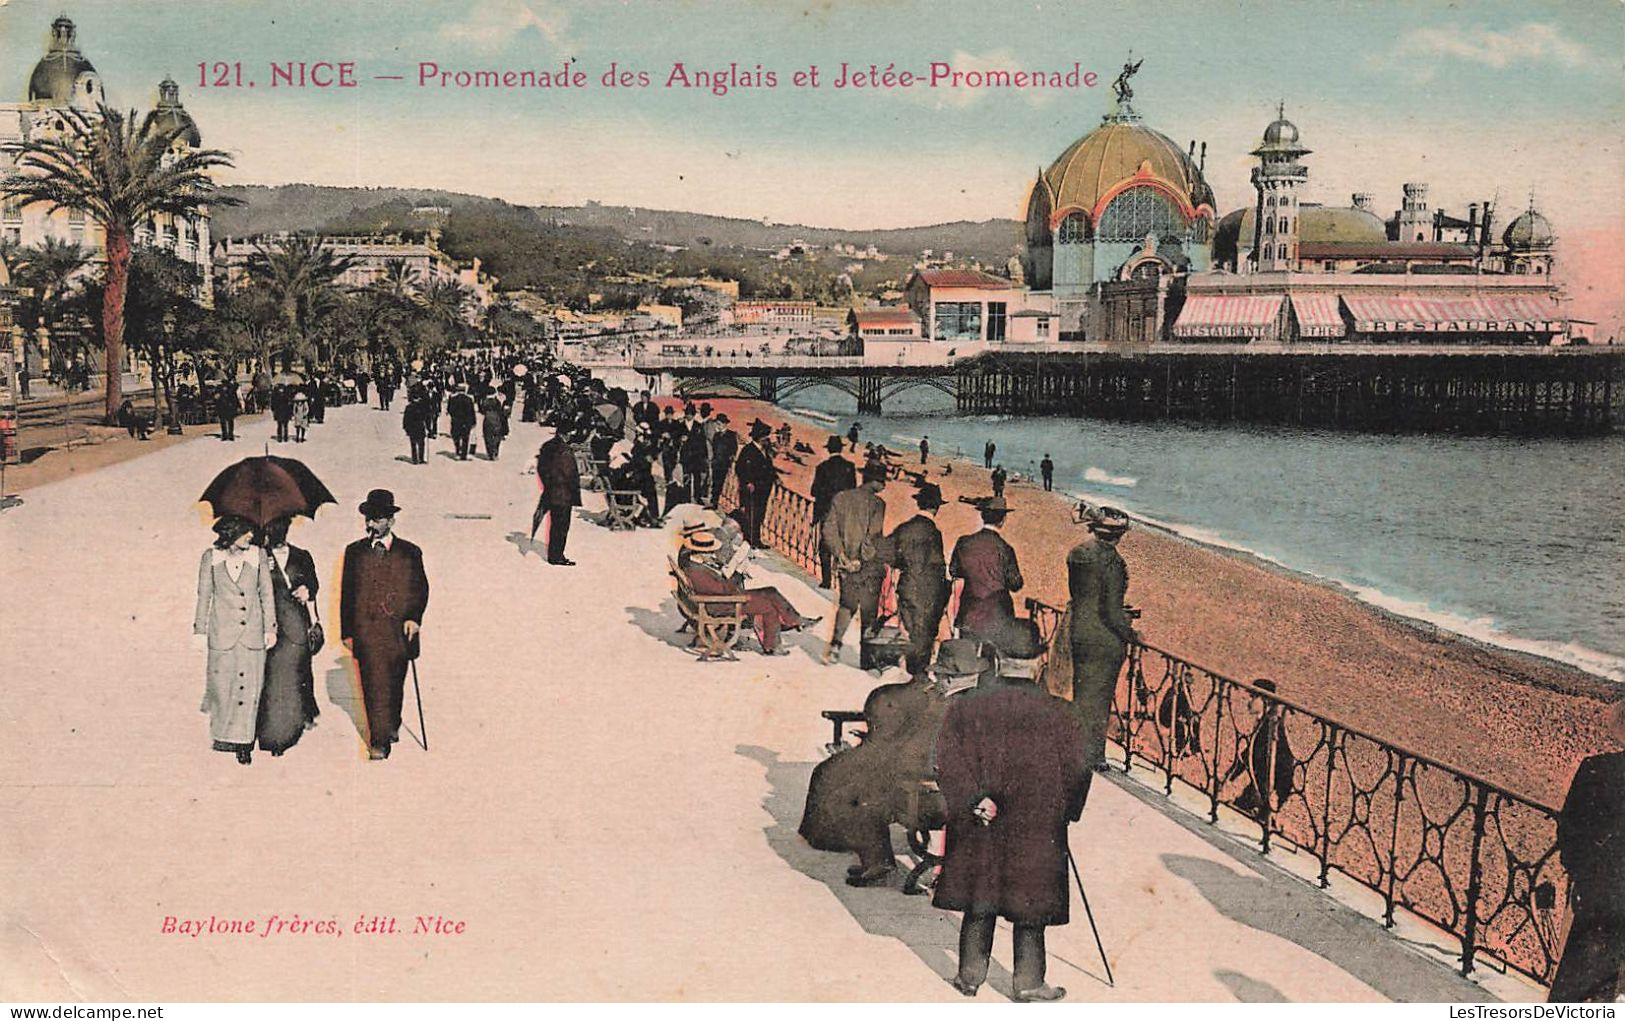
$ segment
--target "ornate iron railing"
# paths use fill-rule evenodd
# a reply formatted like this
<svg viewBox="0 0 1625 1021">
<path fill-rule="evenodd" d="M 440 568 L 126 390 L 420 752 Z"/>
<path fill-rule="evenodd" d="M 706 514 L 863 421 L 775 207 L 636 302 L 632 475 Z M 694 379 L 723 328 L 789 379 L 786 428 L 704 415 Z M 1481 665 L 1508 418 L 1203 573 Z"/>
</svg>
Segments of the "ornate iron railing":
<svg viewBox="0 0 1625 1021">
<path fill-rule="evenodd" d="M 1279 695 L 1229 678 L 1152 645 L 1132 644 L 1113 699 L 1108 735 L 1122 751 L 1119 767 L 1126 773 L 1136 762 L 1162 774 L 1164 794 L 1172 794 L 1176 782 L 1207 797 L 1209 823 L 1218 823 L 1223 805 L 1257 829 L 1261 853 L 1282 842 L 1315 857 L 1323 889 L 1334 870 L 1382 896 L 1384 925 L 1392 927 L 1401 908 L 1445 930 L 1460 942 L 1461 974 L 1470 974 L 1482 953 L 1542 982 L 1550 983 L 1560 953 L 1557 905 L 1566 901 L 1567 878 L 1557 859 L 1554 810 L 1446 765 L 1313 712 Z M 764 539 L 810 573 L 817 571 L 817 528 L 811 523 L 811 499 L 777 484 L 763 525 Z M 1026 604 L 1048 649 L 1064 610 L 1031 598 Z M 725 511 L 738 505 L 731 476 L 718 503 Z"/>
<path fill-rule="evenodd" d="M 1480 952 L 1549 984 L 1559 955 L 1556 911 L 1568 882 L 1556 856 L 1556 819 L 1550 809 L 1429 758 L 1320 715 L 1266 690 L 1228 678 L 1151 645 L 1132 645 L 1114 697 L 1108 733 L 1122 751 L 1120 766 L 1126 773 L 1136 761 L 1162 774 L 1164 794 L 1172 794 L 1175 781 L 1207 797 L 1209 822 L 1219 822 L 1221 804 L 1235 810 L 1257 833 L 1262 853 L 1283 841 L 1315 857 L 1322 888 L 1334 870 L 1383 896 L 1385 926 L 1394 926 L 1396 909 L 1403 908 L 1458 938 L 1462 975 L 1470 973 Z M 1052 637 L 1063 609 L 1028 600 L 1046 643 Z"/>
</svg>

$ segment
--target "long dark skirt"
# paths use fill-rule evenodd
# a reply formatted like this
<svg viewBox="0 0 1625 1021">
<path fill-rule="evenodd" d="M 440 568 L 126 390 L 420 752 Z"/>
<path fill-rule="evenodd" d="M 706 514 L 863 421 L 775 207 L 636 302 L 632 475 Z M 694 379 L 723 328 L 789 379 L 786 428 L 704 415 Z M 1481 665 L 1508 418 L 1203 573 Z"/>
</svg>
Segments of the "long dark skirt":
<svg viewBox="0 0 1625 1021">
<path fill-rule="evenodd" d="M 267 653 L 265 679 L 259 706 L 257 733 L 260 749 L 272 752 L 283 752 L 298 742 L 307 724 L 317 713 L 314 696 L 314 680 L 308 648 L 291 642 L 279 642 Z"/>
</svg>

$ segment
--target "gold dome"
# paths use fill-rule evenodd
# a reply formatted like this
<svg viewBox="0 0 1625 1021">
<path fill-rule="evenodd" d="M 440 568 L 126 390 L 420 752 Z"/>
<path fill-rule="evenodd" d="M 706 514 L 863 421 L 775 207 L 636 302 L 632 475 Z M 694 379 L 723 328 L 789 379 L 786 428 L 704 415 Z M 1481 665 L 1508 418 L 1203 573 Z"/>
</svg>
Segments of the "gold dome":
<svg viewBox="0 0 1625 1021">
<path fill-rule="evenodd" d="M 1188 216 L 1203 204 L 1211 205 L 1211 192 L 1188 154 L 1167 137 L 1141 123 L 1138 118 L 1108 117 L 1103 124 L 1068 147 L 1042 175 L 1053 203 L 1051 207 L 1057 220 L 1067 212 L 1082 209 L 1094 223 L 1103 211 L 1106 201 L 1135 182 L 1159 185 L 1174 195 Z"/>
</svg>

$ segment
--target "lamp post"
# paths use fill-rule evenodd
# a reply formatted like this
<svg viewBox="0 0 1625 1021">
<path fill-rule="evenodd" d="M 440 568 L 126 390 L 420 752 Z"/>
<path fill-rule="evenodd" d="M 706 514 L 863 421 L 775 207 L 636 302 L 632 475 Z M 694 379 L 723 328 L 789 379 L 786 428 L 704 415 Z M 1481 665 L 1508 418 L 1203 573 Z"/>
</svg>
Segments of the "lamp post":
<svg viewBox="0 0 1625 1021">
<path fill-rule="evenodd" d="M 163 378 L 164 395 L 167 413 L 166 434 L 183 436 L 184 432 L 177 415 L 172 387 L 173 370 L 166 369 Z M 165 339 L 163 357 L 167 365 L 169 359 L 173 358 L 173 344 L 176 321 L 173 312 L 165 311 L 162 322 Z"/>
</svg>

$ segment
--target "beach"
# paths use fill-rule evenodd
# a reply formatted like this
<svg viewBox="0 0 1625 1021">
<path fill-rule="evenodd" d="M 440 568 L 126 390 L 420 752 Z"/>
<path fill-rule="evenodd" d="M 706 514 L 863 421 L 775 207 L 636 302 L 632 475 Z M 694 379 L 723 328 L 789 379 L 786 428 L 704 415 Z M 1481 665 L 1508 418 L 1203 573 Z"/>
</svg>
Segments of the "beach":
<svg viewBox="0 0 1625 1021">
<path fill-rule="evenodd" d="M 1232 679 L 1271 678 L 1284 697 L 1326 717 L 1550 807 L 1559 805 L 1578 760 L 1608 746 L 1599 704 L 1619 691 L 1617 684 L 1557 662 L 1492 646 L 1364 604 L 1344 589 L 1233 551 L 1219 550 L 1141 523 L 1119 543 L 1130 573 L 1128 602 L 1144 611 L 1138 625 L 1147 642 Z M 1021 594 L 1058 606 L 1066 604 L 1065 553 L 1086 534 L 1072 519 L 1070 502 L 1059 494 L 1045 493 L 1035 481 L 1010 482 L 1005 493 L 1014 510 L 1004 530 L 1019 556 L 1026 584 Z M 990 495 L 989 472 L 967 459 L 947 461 L 932 454 L 929 475 L 949 500 L 937 519 L 948 545 L 980 525 L 975 511 L 957 497 Z M 805 494 L 829 433 L 757 401 L 711 399 L 740 428 L 754 418 L 791 426 L 796 440 L 814 448 L 800 466 L 780 457 L 781 483 Z M 888 530 L 914 513 L 911 485 L 894 483 L 885 490 Z M 907 469 L 918 470 L 918 450 L 898 450 Z"/>
</svg>

